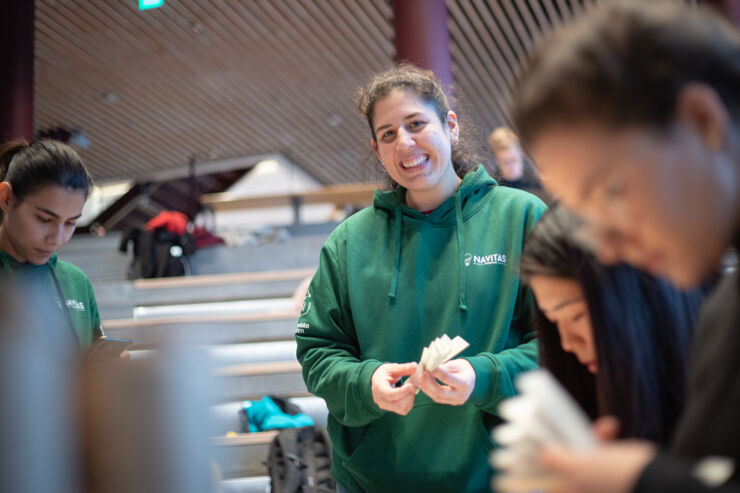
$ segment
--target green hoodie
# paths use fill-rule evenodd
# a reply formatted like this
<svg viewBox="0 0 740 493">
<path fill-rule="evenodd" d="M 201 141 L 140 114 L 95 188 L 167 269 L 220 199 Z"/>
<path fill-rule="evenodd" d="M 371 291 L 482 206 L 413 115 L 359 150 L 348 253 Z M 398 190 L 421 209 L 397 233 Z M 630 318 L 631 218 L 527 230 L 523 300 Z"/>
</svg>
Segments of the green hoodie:
<svg viewBox="0 0 740 493">
<path fill-rule="evenodd" d="M 60 326 L 68 328 L 70 317 L 81 350 L 85 350 L 91 345 L 92 341 L 103 335 L 100 317 L 92 285 L 86 275 L 77 267 L 69 263 L 57 259 L 57 253 L 53 254 L 47 263 L 40 265 L 19 262 L 5 252 L 0 250 L 0 279 L 8 279 L 28 283 L 36 286 L 38 290 L 48 293 L 53 299 L 55 307 L 65 309 L 59 313 L 64 323 Z M 58 290 L 54 281 L 55 276 L 58 281 L 64 300 L 64 307 L 59 301 Z"/>
<path fill-rule="evenodd" d="M 529 193 L 498 186 L 481 165 L 465 177 L 456 192 L 427 216 L 404 205 L 404 190 L 375 193 L 374 205 L 353 215 L 336 228 L 321 250 L 319 268 L 311 283 L 296 330 L 297 354 L 309 392 L 325 399 L 329 410 L 328 428 L 333 444 L 333 476 L 351 492 L 436 492 L 489 491 L 488 455 L 493 448 L 488 427 L 496 418 L 497 403 L 515 393 L 513 381 L 518 374 L 537 367 L 537 350 L 531 325 L 533 301 L 530 292 L 520 284 L 517 272 L 524 237 L 545 210 L 544 203 Z M 438 405 L 421 392 L 416 397 L 414 407 L 406 417 L 379 409 L 371 397 L 371 376 L 378 366 L 386 362 L 403 363 L 419 360 L 423 347 L 442 334 L 461 335 L 471 346 L 461 355 L 469 360 L 477 373 L 476 385 L 468 402 L 461 406 Z"/>
</svg>

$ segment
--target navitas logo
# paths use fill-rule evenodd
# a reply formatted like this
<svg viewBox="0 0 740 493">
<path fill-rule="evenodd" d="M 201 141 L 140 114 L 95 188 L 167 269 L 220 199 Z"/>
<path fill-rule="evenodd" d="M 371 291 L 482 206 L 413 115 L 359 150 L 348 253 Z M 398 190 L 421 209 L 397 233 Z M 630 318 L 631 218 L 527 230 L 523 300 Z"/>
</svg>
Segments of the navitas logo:
<svg viewBox="0 0 740 493">
<path fill-rule="evenodd" d="M 464 259 L 466 268 L 472 263 L 474 265 L 501 265 L 506 264 L 506 254 L 499 254 L 495 253 L 483 256 L 472 255 L 471 253 L 466 253 Z"/>
<path fill-rule="evenodd" d="M 85 311 L 85 307 L 84 303 L 73 299 L 68 299 L 66 302 L 67 307 L 78 311 L 83 312 Z"/>
<path fill-rule="evenodd" d="M 306 294 L 301 310 L 300 316 L 305 316 L 310 311 L 311 307 L 311 299 L 310 301 L 311 295 L 307 290 Z"/>
</svg>

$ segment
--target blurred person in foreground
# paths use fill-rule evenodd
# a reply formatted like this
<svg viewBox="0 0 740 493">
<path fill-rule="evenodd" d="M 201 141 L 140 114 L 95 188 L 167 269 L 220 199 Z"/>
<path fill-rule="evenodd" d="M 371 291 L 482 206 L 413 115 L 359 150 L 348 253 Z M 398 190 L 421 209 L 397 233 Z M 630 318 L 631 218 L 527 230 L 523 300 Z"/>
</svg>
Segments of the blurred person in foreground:
<svg viewBox="0 0 740 493">
<path fill-rule="evenodd" d="M 601 5 L 548 40 L 534 56 L 520 80 L 515 109 L 516 126 L 539 168 L 544 185 L 568 207 L 580 213 L 587 221 L 575 237 L 594 248 L 601 261 L 610 263 L 623 260 L 657 275 L 664 275 L 682 287 L 697 286 L 717 267 L 726 249 L 737 242 L 740 225 L 740 35 L 721 19 L 708 12 L 676 2 L 613 2 Z M 543 464 L 563 480 L 563 492 L 740 492 L 740 423 L 740 357 L 740 279 L 736 273 L 724 279 L 702 308 L 692 350 L 686 406 L 670 448 L 664 451 L 645 441 L 606 441 L 590 454 L 554 447 L 542 454 Z M 604 439 L 616 437 L 616 429 L 601 422 L 595 428 Z"/>
<path fill-rule="evenodd" d="M 526 239 L 521 262 L 521 277 L 532 289 L 537 302 L 535 320 L 541 365 L 551 371 L 592 419 L 602 416 L 615 416 L 619 421 L 621 438 L 642 438 L 666 445 L 673 433 L 685 400 L 687 361 L 692 332 L 704 294 L 702 288 L 683 292 L 667 281 L 623 263 L 609 266 L 601 265 L 593 255 L 571 239 L 570 232 L 580 224 L 579 218 L 557 205 L 546 213 Z"/>
</svg>

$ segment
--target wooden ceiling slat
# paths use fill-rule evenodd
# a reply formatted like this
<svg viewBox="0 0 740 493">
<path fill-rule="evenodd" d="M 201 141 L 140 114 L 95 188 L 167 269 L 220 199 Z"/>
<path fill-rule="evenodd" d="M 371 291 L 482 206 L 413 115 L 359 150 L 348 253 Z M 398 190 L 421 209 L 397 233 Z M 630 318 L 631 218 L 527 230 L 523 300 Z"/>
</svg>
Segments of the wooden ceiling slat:
<svg viewBox="0 0 740 493">
<path fill-rule="evenodd" d="M 491 25 L 487 26 L 492 30 L 491 34 L 484 24 L 481 18 L 481 14 L 476 10 L 471 2 L 465 2 L 461 4 L 475 35 L 470 38 L 479 40 L 475 47 L 478 51 L 479 57 L 485 60 L 485 55 L 488 54 L 492 60 L 496 69 L 501 73 L 508 87 L 512 90 L 513 71 L 512 66 L 516 66 L 516 58 L 506 40 L 502 38 L 501 34 L 498 28 Z"/>
<path fill-rule="evenodd" d="M 568 3 L 575 4 L 577 3 L 577 0 L 572 0 L 571 2 L 567 2 L 564 0 L 556 0 L 558 8 L 560 12 L 560 17 L 565 23 L 571 19 L 573 13 Z"/>
<path fill-rule="evenodd" d="M 218 110 L 218 114 L 217 118 L 214 113 L 214 117 L 210 119 L 214 119 L 221 121 L 228 120 L 227 116 L 230 117 L 230 114 L 227 110 L 225 113 L 224 109 L 231 109 L 218 101 L 214 104 L 216 104 L 216 110 Z M 229 140 L 238 141 L 242 140 L 244 137 L 244 132 L 243 131 L 231 135 Z M 200 105 L 203 112 L 208 113 L 213 113 L 213 109 L 198 100 L 195 101 Z M 237 127 L 244 122 L 239 122 L 235 120 L 231 120 L 233 121 L 226 127 L 231 128 Z"/>
<path fill-rule="evenodd" d="M 326 11 L 331 7 L 334 13 L 338 15 L 342 22 L 337 24 L 343 31 L 346 38 L 353 44 L 355 56 L 375 57 L 384 64 L 393 60 L 393 55 L 395 52 L 389 40 L 382 41 L 374 36 L 372 32 L 368 32 L 364 23 L 359 22 L 357 17 L 365 17 L 359 12 L 349 12 L 345 5 L 339 0 L 329 0 L 329 4 L 324 5 L 324 11 Z M 324 4 L 319 2 L 319 9 Z"/>
<path fill-rule="evenodd" d="M 544 9 L 547 13 L 550 25 L 554 27 L 558 27 L 562 24 L 560 16 L 552 0 L 536 0 L 532 3 L 537 6 L 540 2 L 543 5 Z"/>
<path fill-rule="evenodd" d="M 523 7 L 521 8 L 531 8 L 532 13 L 533 12 L 539 26 L 540 32 L 546 32 L 550 30 L 553 26 L 544 11 L 541 4 L 541 0 L 517 0 L 517 3 Z"/>
<path fill-rule="evenodd" d="M 334 62 L 339 74 L 349 69 L 355 72 L 361 72 L 364 64 L 372 59 L 364 60 L 349 55 L 344 45 L 337 42 L 338 35 L 332 37 L 325 27 L 329 20 L 323 14 L 312 1 L 305 5 L 300 5 L 294 0 L 286 0 L 295 14 L 292 19 L 300 18 L 304 20 L 303 25 L 292 25 L 298 29 L 307 36 L 306 40 L 312 44 L 315 49 L 323 51 L 332 56 L 328 58 Z M 273 4 L 262 2 L 265 11 L 276 17 L 281 15 Z"/>
<path fill-rule="evenodd" d="M 80 77 L 80 80 L 73 86 L 78 88 L 80 84 L 85 84 L 90 77 L 90 72 L 87 72 L 84 77 Z M 141 92 L 138 96 L 146 100 L 148 92 Z M 116 105 L 117 109 L 121 108 L 122 105 Z M 121 130 L 125 133 L 126 129 L 118 129 L 119 131 Z M 160 120 L 160 124 L 162 124 L 164 120 Z M 121 92 L 120 89 L 119 87 L 119 92 Z M 84 74 L 80 74 L 81 76 Z M 121 79 L 124 80 L 126 79 Z M 140 87 L 139 90 L 140 91 Z"/>
<path fill-rule="evenodd" d="M 476 0 L 478 9 L 483 15 L 484 23 L 489 26 L 496 26 L 500 37 L 505 42 L 513 49 L 512 58 L 509 63 L 514 70 L 519 66 L 519 61 L 525 57 L 528 50 L 532 46 L 532 42 L 518 17 L 510 18 L 504 11 L 498 2 L 489 2 L 490 6 L 490 10 L 484 5 L 482 0 Z"/>
<path fill-rule="evenodd" d="M 358 16 L 366 23 L 367 29 L 371 32 L 377 33 L 380 40 L 387 43 L 391 52 L 395 54 L 395 47 L 393 40 L 395 35 L 392 23 L 392 9 L 388 2 L 381 0 L 344 0 L 346 8 L 351 9 L 358 9 L 362 14 Z M 308 2 L 313 0 L 304 0 Z"/>
<path fill-rule="evenodd" d="M 49 100 L 46 104 L 51 107 L 58 101 L 62 101 L 66 98 L 76 95 L 85 90 L 83 83 L 79 84 L 72 84 L 66 87 L 61 87 L 50 81 L 47 85 L 49 91 L 53 91 L 50 95 Z M 83 97 L 78 97 L 79 102 L 77 107 L 81 110 L 79 114 L 86 118 L 90 115 L 98 118 L 102 120 L 106 119 L 106 115 L 101 114 L 96 106 L 92 105 L 89 98 Z M 108 123 L 112 126 L 112 130 L 116 130 L 120 135 L 124 136 L 128 134 L 127 129 L 119 125 L 117 121 L 107 118 Z M 92 128 L 83 128 L 80 130 L 85 130 L 91 133 L 96 129 Z M 37 84 L 42 84 L 44 80 L 37 80 Z M 68 115 L 65 123 L 70 122 Z M 63 122 L 59 122 L 53 126 L 57 126 Z M 130 146 L 134 142 L 128 142 Z M 76 124 L 73 120 L 71 124 Z M 106 138 L 103 142 L 108 142 Z M 89 94 L 90 91 L 84 91 Z M 98 141 L 99 146 L 101 141 Z"/>
<path fill-rule="evenodd" d="M 483 45 L 476 35 L 475 29 L 469 24 L 465 15 L 455 4 L 450 4 L 450 10 L 456 22 L 451 26 L 451 33 L 452 37 L 458 44 L 460 48 L 460 52 L 467 58 L 471 59 L 471 64 L 477 70 L 481 70 L 485 67 L 484 71 L 489 74 L 500 95 L 505 98 L 511 88 L 510 83 L 505 73 L 503 73 L 500 66 L 506 67 L 506 64 L 497 52 L 487 53 Z M 509 104 L 508 99 L 505 104 Z"/>
<path fill-rule="evenodd" d="M 482 132 L 487 133 L 492 129 L 506 121 L 498 105 L 476 105 L 468 103 L 465 108 L 470 110 L 472 118 L 476 121 Z M 468 78 L 469 70 L 464 70 L 464 65 L 454 72 L 458 89 L 462 92 L 461 97 L 469 101 L 480 101 L 488 95 L 481 95 L 476 89 L 476 85 L 471 82 Z"/>
<path fill-rule="evenodd" d="M 282 39 L 278 39 L 274 33 L 265 31 L 262 35 L 265 39 L 269 39 L 270 43 L 278 47 L 278 52 L 287 57 L 286 64 L 291 67 L 303 65 L 310 80 L 318 80 L 323 77 L 326 78 L 327 72 L 323 70 L 324 66 L 321 49 L 311 49 L 309 45 L 307 50 L 303 53 L 299 53 L 295 48 L 296 44 L 296 40 Z M 262 27 L 261 23 L 248 11 L 243 6 L 239 5 L 240 9 L 237 14 L 245 17 L 250 26 L 253 25 L 258 28 Z M 345 83 L 345 79 L 339 76 L 335 81 L 341 85 Z M 332 102 L 335 98 L 329 98 Z M 269 58 L 274 60 L 274 57 Z"/>
<path fill-rule="evenodd" d="M 328 87 L 323 81 L 318 81 L 319 77 L 325 78 L 325 74 L 317 73 L 314 68 L 319 65 L 319 60 L 312 56 L 311 50 L 308 50 L 307 56 L 303 56 L 303 65 L 310 70 L 310 74 L 315 75 L 307 80 L 293 81 L 295 85 L 304 90 L 308 88 L 313 90 L 305 92 L 315 101 L 314 109 L 308 112 L 312 114 L 327 114 L 327 118 L 332 112 L 336 113 L 346 111 L 346 107 L 340 104 L 340 100 L 331 95 L 341 93 L 344 79 L 334 88 L 339 92 L 331 91 L 327 91 Z M 335 129 L 348 136 L 353 134 L 349 131 L 345 131 L 343 127 Z M 326 118 L 320 123 L 326 124 Z M 345 82 L 343 87 L 350 87 Z M 267 60 L 273 60 L 271 57 Z"/>
<path fill-rule="evenodd" d="M 242 135 L 236 135 L 231 137 L 234 139 L 237 139 L 242 140 L 240 139 L 244 136 Z M 223 114 L 221 118 L 223 119 Z"/>
<path fill-rule="evenodd" d="M 210 114 L 210 120 L 226 120 L 226 126 L 230 131 L 224 132 L 229 136 L 229 140 L 237 142 L 244 136 L 241 132 L 230 130 L 238 127 L 242 122 L 234 117 L 231 111 L 231 106 L 212 98 L 207 98 L 208 94 L 202 91 L 199 91 L 200 98 L 190 100 L 199 106 L 200 112 L 195 114 L 197 115 Z M 165 23 L 160 26 L 162 30 L 170 29 L 178 23 Z M 188 115 L 187 118 L 180 118 L 180 127 L 195 116 L 196 115 Z M 187 80 L 191 74 L 180 71 L 181 80 Z M 187 91 L 192 82 L 188 82 L 182 90 Z M 193 75 L 197 74 L 197 69 L 193 69 Z M 176 65 L 169 70 L 177 69 Z M 168 74 L 172 74 L 171 70 Z"/>
<path fill-rule="evenodd" d="M 350 116 L 350 120 L 351 122 L 354 117 L 354 115 L 348 115 Z M 332 148 L 336 146 L 336 143 L 330 144 Z M 348 102 L 351 101 L 348 97 Z"/>
<path fill-rule="evenodd" d="M 511 0 L 502 0 L 502 4 L 506 12 L 508 17 L 511 21 L 522 42 L 526 52 L 531 51 L 536 44 L 540 41 L 541 37 L 540 32 L 536 24 L 529 8 L 520 8 L 518 0 L 515 5 Z"/>
<path fill-rule="evenodd" d="M 505 116 L 508 113 L 507 108 L 502 104 L 498 95 L 500 90 L 490 80 L 484 81 L 479 71 L 475 70 L 466 56 L 462 51 L 461 47 L 455 44 L 451 47 L 451 51 L 455 65 L 457 69 L 455 73 L 457 78 L 462 82 L 463 78 L 467 81 L 467 86 L 463 88 L 463 95 L 471 101 L 470 106 L 484 108 L 488 111 L 493 111 Z"/>
<path fill-rule="evenodd" d="M 456 80 L 460 86 L 462 98 L 467 98 L 468 102 L 468 106 L 472 107 L 473 111 L 477 111 L 478 119 L 482 121 L 491 121 L 486 114 L 490 112 L 501 114 L 506 114 L 506 108 L 502 106 L 497 96 L 498 92 L 490 80 L 484 81 L 476 70 L 474 70 L 466 56 L 461 52 L 458 46 L 451 47 L 454 63 L 455 61 L 455 76 Z"/>
<path fill-rule="evenodd" d="M 336 88 L 338 92 L 332 92 L 326 91 L 326 86 L 323 82 L 326 78 L 326 73 L 321 71 L 321 59 L 315 57 L 322 52 L 320 45 L 316 50 L 307 49 L 308 63 L 306 63 L 306 56 L 303 57 L 304 64 L 310 71 L 309 81 L 301 80 L 300 83 L 304 88 L 307 84 L 317 88 L 316 93 L 324 98 L 324 103 L 323 110 L 332 107 L 335 113 L 341 113 L 348 108 L 340 104 L 340 100 L 334 95 L 343 93 L 350 94 L 354 87 L 347 83 L 344 77 L 335 78 L 333 81 L 339 84 Z M 291 47 L 287 46 L 284 49 L 289 52 Z M 322 86 L 316 86 L 318 82 Z M 292 53 L 297 53 L 294 49 Z"/>
<path fill-rule="evenodd" d="M 105 148 L 113 150 L 114 153 L 120 156 L 130 156 L 134 154 L 137 149 L 136 143 L 129 139 L 126 132 L 114 122 L 108 121 L 107 126 L 109 129 L 114 131 L 114 135 L 101 136 L 100 140 L 96 136 L 94 128 L 89 129 L 85 129 L 91 141 L 91 146 L 90 150 L 84 149 L 79 150 L 80 154 L 89 166 L 95 165 L 110 170 L 110 175 L 115 178 L 126 178 L 119 171 L 121 167 L 130 169 L 131 162 L 123 160 L 116 161 L 116 167 L 112 169 L 111 165 L 102 160 L 88 159 L 87 155 L 93 156 L 97 153 L 99 148 Z M 65 108 L 56 108 L 54 103 L 51 101 L 46 104 L 50 111 L 53 111 L 62 116 L 65 112 Z M 144 157 L 143 161 L 153 167 L 159 160 L 150 156 L 148 160 Z M 94 113 L 94 110 L 90 109 L 88 113 Z M 150 153 L 143 153 L 145 154 L 153 155 Z M 83 106 L 82 111 L 86 110 Z M 115 132 L 120 129 L 120 132 Z"/>
<path fill-rule="evenodd" d="M 389 0 L 215 0 L 207 3 L 196 0 L 168 0 L 160 9 L 137 11 L 135 0 L 56 0 L 36 0 L 35 128 L 61 126 L 85 129 L 93 146 L 79 151 L 97 179 L 145 177 L 159 171 L 184 167 L 193 156 L 212 159 L 281 152 L 323 183 L 336 183 L 374 174 L 365 122 L 356 113 L 352 93 L 371 74 L 387 67 L 395 55 L 392 5 Z M 593 0 L 447 0 L 454 74 L 459 93 L 468 101 L 472 116 L 488 127 L 507 122 L 514 75 L 541 34 L 597 2 Z M 118 94 L 118 103 L 105 103 L 100 96 L 105 90 Z"/>
</svg>

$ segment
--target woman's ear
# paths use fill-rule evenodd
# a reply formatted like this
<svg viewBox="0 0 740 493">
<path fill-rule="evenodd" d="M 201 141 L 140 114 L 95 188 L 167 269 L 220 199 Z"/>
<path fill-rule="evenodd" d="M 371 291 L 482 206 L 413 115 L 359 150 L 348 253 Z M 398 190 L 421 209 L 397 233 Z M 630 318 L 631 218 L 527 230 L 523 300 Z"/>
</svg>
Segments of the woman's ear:
<svg viewBox="0 0 740 493">
<path fill-rule="evenodd" d="M 380 161 L 380 156 L 378 147 L 377 143 L 374 138 L 373 140 L 371 137 L 371 146 L 376 154 L 376 155 Z"/>
<path fill-rule="evenodd" d="M 676 104 L 676 117 L 679 121 L 696 130 L 704 142 L 706 148 L 713 152 L 728 147 L 729 141 L 729 127 L 730 119 L 726 106 L 713 87 L 703 83 L 689 83 L 679 93 Z"/>
<path fill-rule="evenodd" d="M 9 182 L 5 181 L 0 182 L 0 209 L 6 214 L 11 205 L 13 200 L 13 196 L 12 187 Z"/>
<path fill-rule="evenodd" d="M 447 123 L 450 133 L 450 139 L 453 144 L 457 143 L 459 137 L 459 133 L 460 129 L 457 120 L 457 116 L 453 110 L 448 111 L 446 123 Z"/>
</svg>

